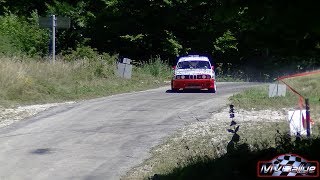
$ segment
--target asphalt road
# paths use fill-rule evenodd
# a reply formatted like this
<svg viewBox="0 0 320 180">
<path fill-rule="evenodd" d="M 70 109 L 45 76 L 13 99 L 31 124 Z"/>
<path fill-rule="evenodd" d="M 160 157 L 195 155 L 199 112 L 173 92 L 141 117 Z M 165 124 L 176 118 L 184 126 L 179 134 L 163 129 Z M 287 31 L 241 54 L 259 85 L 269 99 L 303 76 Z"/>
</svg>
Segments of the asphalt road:
<svg viewBox="0 0 320 180">
<path fill-rule="evenodd" d="M 166 93 L 167 87 L 145 91 L 117 95 L 60 106 L 41 113 L 36 116 L 0 129 L 0 179 L 28 179 L 32 180 L 45 179 L 59 180 L 64 179 L 95 179 L 108 180 L 118 179 L 132 167 L 139 164 L 149 155 L 148 151 L 151 147 L 160 143 L 163 138 L 171 134 L 188 123 L 196 122 L 196 118 L 201 119 L 208 117 L 228 104 L 227 98 L 234 93 L 254 85 L 249 83 L 219 83 L 215 94 L 194 92 L 180 93 Z"/>
</svg>

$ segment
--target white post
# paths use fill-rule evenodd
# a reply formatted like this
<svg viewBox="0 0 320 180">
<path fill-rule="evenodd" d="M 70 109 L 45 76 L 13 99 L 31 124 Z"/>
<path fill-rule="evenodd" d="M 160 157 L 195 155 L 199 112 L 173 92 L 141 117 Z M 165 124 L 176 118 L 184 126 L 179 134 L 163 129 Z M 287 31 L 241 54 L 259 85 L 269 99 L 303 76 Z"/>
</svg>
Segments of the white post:
<svg viewBox="0 0 320 180">
<path fill-rule="evenodd" d="M 55 29 L 56 31 L 56 19 L 55 15 L 52 15 L 52 60 L 54 64 L 55 60 L 55 40 L 56 38 L 55 39 L 56 34 Z"/>
</svg>

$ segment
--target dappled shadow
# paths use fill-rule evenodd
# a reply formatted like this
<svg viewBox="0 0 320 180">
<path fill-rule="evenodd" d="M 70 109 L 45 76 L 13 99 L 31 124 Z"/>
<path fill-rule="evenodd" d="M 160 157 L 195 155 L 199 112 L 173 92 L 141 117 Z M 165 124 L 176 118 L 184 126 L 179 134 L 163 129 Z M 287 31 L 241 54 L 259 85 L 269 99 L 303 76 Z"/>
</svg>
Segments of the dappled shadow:
<svg viewBox="0 0 320 180">
<path fill-rule="evenodd" d="M 247 144 L 242 144 L 244 145 L 239 146 L 238 150 L 232 153 L 228 153 L 216 159 L 204 159 L 195 163 L 189 165 L 185 167 L 174 169 L 171 174 L 161 175 L 157 175 L 158 179 L 219 179 L 254 179 L 256 176 L 256 162 L 261 156 L 261 159 L 267 158 L 271 158 L 275 155 L 274 150 L 266 150 L 263 152 L 258 153 L 254 153 L 250 151 Z"/>
<path fill-rule="evenodd" d="M 300 141 L 300 143 L 294 145 L 297 147 L 290 149 L 284 149 L 283 147 L 263 149 L 254 151 L 250 149 L 249 145 L 245 143 L 235 146 L 232 151 L 227 153 L 220 157 L 215 159 L 203 158 L 199 158 L 199 160 L 195 162 L 192 162 L 187 166 L 174 169 L 171 173 L 167 174 L 158 174 L 149 179 L 171 180 L 182 179 L 227 179 L 264 179 L 257 177 L 257 161 L 269 160 L 281 154 L 290 153 L 297 154 L 309 160 L 320 161 L 320 138 L 317 139 Z M 284 179 L 282 178 L 278 178 L 274 177 L 271 179 Z M 305 145 L 301 148 L 300 145 Z M 315 178 L 307 178 L 310 179 L 317 179 Z"/>
<path fill-rule="evenodd" d="M 227 153 L 215 158 L 203 157 L 191 157 L 187 165 L 173 169 L 169 174 L 156 174 L 148 179 L 157 180 L 175 180 L 179 179 L 183 180 L 194 179 L 233 179 L 231 180 L 239 179 L 243 179 L 247 180 L 252 179 L 264 179 L 258 177 L 257 174 L 260 170 L 257 166 L 259 161 L 268 161 L 282 154 L 296 154 L 310 161 L 320 161 L 320 137 L 306 138 L 308 137 L 293 137 L 288 133 L 281 134 L 278 130 L 275 136 L 274 142 L 275 146 L 270 148 L 258 148 L 261 147 L 269 147 L 264 144 L 256 144 L 252 146 L 246 143 L 239 143 L 241 137 L 237 134 L 240 126 L 234 120 L 233 109 L 233 105 L 230 105 L 230 115 L 231 121 L 230 126 L 226 131 L 233 134 L 231 139 L 226 148 L 227 149 Z M 283 179 L 283 177 L 274 177 L 271 179 Z M 308 177 L 307 179 L 320 179 L 318 178 Z"/>
</svg>

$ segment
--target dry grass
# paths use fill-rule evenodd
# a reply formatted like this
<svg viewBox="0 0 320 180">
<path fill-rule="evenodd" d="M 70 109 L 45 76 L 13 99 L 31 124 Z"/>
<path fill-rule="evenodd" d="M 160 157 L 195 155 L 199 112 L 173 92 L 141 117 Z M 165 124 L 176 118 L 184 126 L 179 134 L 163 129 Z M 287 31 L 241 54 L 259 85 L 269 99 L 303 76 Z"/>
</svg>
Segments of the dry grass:
<svg viewBox="0 0 320 180">
<path fill-rule="evenodd" d="M 72 62 L 68 62 L 58 61 L 53 64 L 43 60 L 38 61 L 29 59 L 25 60 L 1 57 L 0 60 L 0 105 L 8 107 L 17 105 L 43 103 L 59 102 L 82 99 L 86 99 L 119 93 L 146 89 L 160 86 L 164 84 L 164 80 L 168 80 L 170 73 L 170 68 L 164 64 L 159 63 L 157 59 L 155 64 L 146 64 L 142 67 L 134 67 L 131 79 L 125 79 L 117 77 L 114 73 L 115 67 L 116 57 L 110 57 L 110 59 L 95 61 L 85 59 Z"/>
</svg>

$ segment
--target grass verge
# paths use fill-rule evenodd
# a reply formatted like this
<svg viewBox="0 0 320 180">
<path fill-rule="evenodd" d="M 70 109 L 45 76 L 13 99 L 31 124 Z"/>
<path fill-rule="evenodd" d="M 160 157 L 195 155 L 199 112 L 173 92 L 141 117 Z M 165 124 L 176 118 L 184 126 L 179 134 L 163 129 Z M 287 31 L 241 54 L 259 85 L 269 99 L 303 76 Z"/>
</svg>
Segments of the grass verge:
<svg viewBox="0 0 320 180">
<path fill-rule="evenodd" d="M 158 174 L 154 175 L 151 179 L 163 179 L 168 180 L 175 179 L 246 179 L 262 179 L 257 177 L 257 162 L 263 160 L 265 161 L 270 160 L 279 155 L 289 153 L 301 155 L 303 153 L 302 157 L 307 159 L 320 161 L 320 157 L 318 153 L 320 149 L 320 137 L 315 138 L 311 139 L 305 139 L 298 141 L 291 141 L 289 137 L 283 136 L 277 136 L 281 140 L 277 142 L 276 147 L 272 147 L 260 149 L 252 149 L 248 143 L 242 143 L 237 145 L 233 152 L 227 153 L 219 157 L 213 158 L 195 158 L 194 157 L 195 161 L 189 161 L 189 164 L 185 166 L 173 169 L 170 173 L 164 174 Z M 281 178 L 273 177 L 273 179 L 283 179 L 283 177 Z M 307 178 L 310 179 L 317 179 L 315 178 Z"/>
<path fill-rule="evenodd" d="M 204 161 L 211 160 L 222 157 L 227 153 L 227 147 L 233 135 L 226 131 L 230 124 L 228 117 L 228 111 L 226 110 L 215 114 L 211 119 L 203 122 L 199 122 L 191 124 L 180 130 L 172 136 L 166 139 L 162 144 L 152 148 L 150 158 L 127 173 L 122 179 L 152 179 L 156 173 L 160 179 L 202 179 L 203 177 L 199 170 L 193 171 L 192 168 L 185 168 Z M 280 132 L 282 134 L 288 131 L 288 127 L 286 122 L 277 120 L 276 121 L 262 122 L 263 119 L 256 121 L 254 115 L 244 120 L 239 120 L 240 128 L 239 134 L 240 138 L 239 145 L 245 143 L 252 149 L 262 149 L 271 147 L 275 145 L 275 139 Z M 186 173 L 189 174 L 195 173 L 198 177 L 194 176 L 180 178 L 181 175 Z M 261 111 L 261 113 L 269 113 L 265 112 Z"/>
<path fill-rule="evenodd" d="M 36 61 L 36 60 L 2 57 L 0 59 L 0 105 L 6 107 L 10 106 L 32 104 L 39 103 L 60 102 L 74 100 L 86 99 L 104 96 L 119 93 L 135 91 L 162 86 L 165 80 L 168 80 L 171 76 L 171 68 L 158 58 L 150 60 L 151 61 L 138 67 L 134 65 L 131 79 L 123 79 L 115 75 L 117 56 L 106 56 L 93 59 L 83 59 L 69 62 L 60 60 L 53 64 L 43 60 Z"/>
<path fill-rule="evenodd" d="M 121 178 L 124 180 L 131 179 L 162 179 L 166 180 L 170 179 L 219 179 L 223 178 L 234 179 L 256 179 L 256 166 L 258 161 L 263 160 L 269 160 L 280 154 L 289 153 L 297 154 L 310 160 L 320 160 L 319 154 L 317 153 L 320 149 L 320 135 L 315 135 L 310 139 L 303 138 L 302 140 L 297 141 L 286 133 L 290 130 L 286 121 L 269 122 L 249 121 L 237 121 L 240 126 L 238 133 L 240 141 L 236 142 L 230 151 L 229 144 L 234 136 L 225 130 L 229 127 L 229 123 L 214 123 L 218 119 L 214 119 L 210 122 L 197 123 L 195 129 L 195 124 L 189 126 L 176 133 L 173 137 L 168 138 L 164 143 L 155 147 L 151 151 L 151 157 L 142 164 L 134 168 Z M 317 130 L 319 133 L 320 125 Z"/>
<path fill-rule="evenodd" d="M 251 109 L 271 109 L 275 110 L 283 108 L 299 108 L 298 100 L 299 102 L 299 97 L 287 88 L 286 97 L 276 97 L 268 98 L 268 85 L 264 86 L 258 87 L 246 90 L 242 93 L 234 95 L 230 98 L 231 102 L 238 108 L 250 110 Z M 310 104 L 311 118 L 315 120 L 320 120 L 320 74 L 313 74 L 315 75 L 310 75 L 302 77 L 296 77 L 283 80 L 294 89 L 299 92 L 302 96 L 309 99 Z"/>
</svg>

